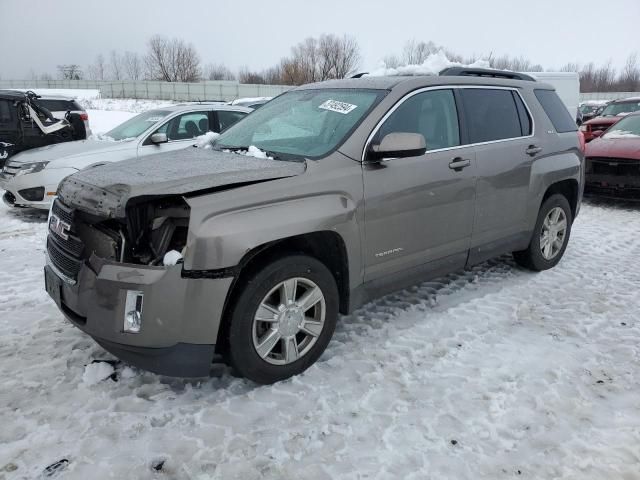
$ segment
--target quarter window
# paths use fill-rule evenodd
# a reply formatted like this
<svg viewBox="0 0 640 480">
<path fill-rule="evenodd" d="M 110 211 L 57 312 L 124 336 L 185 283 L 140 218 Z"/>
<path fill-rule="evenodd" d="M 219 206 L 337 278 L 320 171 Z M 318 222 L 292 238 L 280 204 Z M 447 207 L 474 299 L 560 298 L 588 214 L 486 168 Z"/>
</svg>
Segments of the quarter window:
<svg viewBox="0 0 640 480">
<path fill-rule="evenodd" d="M 427 150 L 431 150 L 452 147 L 460 145 L 460 134 L 455 99 L 452 90 L 444 89 L 442 90 L 432 90 L 416 94 L 404 101 L 389 117 L 382 126 L 377 135 L 377 141 L 381 141 L 384 136 L 390 133 L 402 132 L 422 134 L 426 140 Z"/>
<path fill-rule="evenodd" d="M 470 143 L 478 143 L 519 137 L 523 136 L 518 109 L 511 90 L 476 88 L 460 89 L 464 101 L 465 115 L 467 122 Z"/>
<path fill-rule="evenodd" d="M 557 133 L 564 133 L 578 130 L 574 120 L 564 104 L 562 102 L 555 91 L 549 90 L 536 89 L 534 91 L 535 95 L 552 123 Z"/>
</svg>

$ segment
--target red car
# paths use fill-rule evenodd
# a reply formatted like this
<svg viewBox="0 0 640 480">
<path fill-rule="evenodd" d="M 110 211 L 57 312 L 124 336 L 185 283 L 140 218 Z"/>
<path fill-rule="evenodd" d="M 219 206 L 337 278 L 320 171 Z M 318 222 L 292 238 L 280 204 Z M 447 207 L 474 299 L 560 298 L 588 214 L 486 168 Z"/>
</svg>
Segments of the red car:
<svg viewBox="0 0 640 480">
<path fill-rule="evenodd" d="M 622 118 L 597 139 L 586 145 L 585 158 L 586 167 L 585 172 L 585 193 L 594 193 L 613 197 L 640 200 L 640 113 L 635 113 Z"/>
<path fill-rule="evenodd" d="M 609 127 L 617 122 L 627 114 L 640 111 L 640 98 L 628 98 L 626 99 L 616 100 L 609 103 L 599 116 L 583 123 L 579 128 L 584 134 L 586 143 L 596 138 L 603 134 Z"/>
</svg>

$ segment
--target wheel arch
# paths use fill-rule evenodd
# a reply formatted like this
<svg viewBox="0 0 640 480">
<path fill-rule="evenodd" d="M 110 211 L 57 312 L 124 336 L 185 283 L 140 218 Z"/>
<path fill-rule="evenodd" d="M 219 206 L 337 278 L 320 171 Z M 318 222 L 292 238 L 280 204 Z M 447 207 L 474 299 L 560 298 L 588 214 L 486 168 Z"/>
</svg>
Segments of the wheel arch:
<svg viewBox="0 0 640 480">
<path fill-rule="evenodd" d="M 243 281 L 265 265 L 277 259 L 288 255 L 299 254 L 307 255 L 316 259 L 325 265 L 330 271 L 335 279 L 339 294 L 339 311 L 344 314 L 348 313 L 350 297 L 349 259 L 345 241 L 338 232 L 326 230 L 321 230 L 274 240 L 255 247 L 244 255 L 234 270 L 235 275 L 226 298 L 216 344 L 224 349 L 229 325 L 231 309 L 241 290 Z"/>
</svg>

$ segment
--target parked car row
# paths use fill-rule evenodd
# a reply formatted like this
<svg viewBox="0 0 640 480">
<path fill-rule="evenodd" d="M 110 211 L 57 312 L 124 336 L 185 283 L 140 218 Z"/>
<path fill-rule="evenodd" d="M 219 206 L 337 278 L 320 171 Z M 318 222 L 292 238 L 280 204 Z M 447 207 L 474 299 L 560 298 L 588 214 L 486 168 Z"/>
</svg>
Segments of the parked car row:
<svg viewBox="0 0 640 480">
<path fill-rule="evenodd" d="M 91 168 L 113 162 L 186 148 L 193 145 L 195 138 L 210 131 L 221 132 L 251 112 L 251 108 L 215 103 L 199 103 L 172 106 L 145 112 L 132 118 L 100 137 L 57 145 L 51 145 L 22 152 L 7 161 L 0 175 L 0 187 L 5 190 L 3 201 L 12 206 L 48 209 L 62 179 L 85 168 Z"/>
<path fill-rule="evenodd" d="M 443 71 L 439 76 L 354 78 L 302 86 L 280 95 L 221 133 L 210 149 L 189 148 L 115 162 L 125 156 L 138 157 L 147 146 L 152 152 L 173 140 L 190 139 L 233 107 L 213 105 L 196 120 L 192 111 L 157 110 L 131 120 L 108 134 L 120 139 L 108 154 L 99 149 L 60 160 L 64 168 L 87 167 L 63 179 L 50 211 L 45 288 L 66 318 L 113 354 L 130 363 L 158 373 L 183 376 L 208 375 L 213 355 L 220 354 L 238 373 L 259 383 L 271 383 L 302 372 L 317 360 L 331 340 L 339 312 L 346 314 L 379 295 L 513 251 L 517 263 L 536 271 L 554 267 L 563 256 L 582 197 L 584 172 L 582 133 L 553 88 L 526 75 L 500 71 L 457 68 Z M 42 171 L 52 170 L 58 160 L 48 157 Z"/>
<path fill-rule="evenodd" d="M 593 117 L 589 120 L 582 123 L 580 130 L 584 133 L 586 143 L 601 135 L 612 125 L 628 114 L 640 111 L 640 98 L 626 98 L 608 102 L 606 105 L 598 107 L 595 112 Z"/>
</svg>

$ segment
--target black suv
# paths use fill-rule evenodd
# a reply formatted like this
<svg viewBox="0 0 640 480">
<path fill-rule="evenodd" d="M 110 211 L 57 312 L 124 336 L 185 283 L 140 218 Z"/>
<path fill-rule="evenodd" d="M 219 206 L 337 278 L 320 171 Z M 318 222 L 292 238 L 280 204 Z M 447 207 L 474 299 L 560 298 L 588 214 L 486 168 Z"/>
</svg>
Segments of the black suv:
<svg viewBox="0 0 640 480">
<path fill-rule="evenodd" d="M 0 90 L 0 169 L 4 164 L 6 159 L 16 153 L 29 149 L 68 141 L 85 139 L 87 135 L 86 128 L 83 118 L 79 114 L 67 112 L 64 119 L 57 119 L 51 113 L 40 101 L 40 96 L 30 91 Z"/>
</svg>

